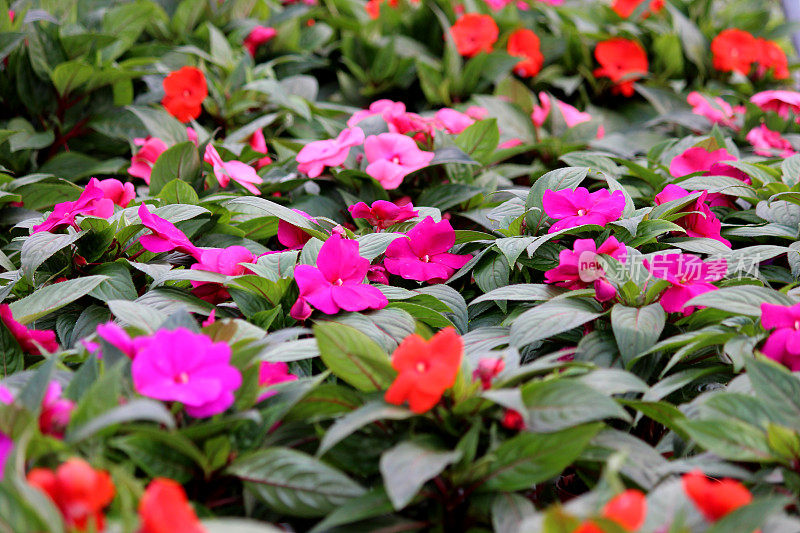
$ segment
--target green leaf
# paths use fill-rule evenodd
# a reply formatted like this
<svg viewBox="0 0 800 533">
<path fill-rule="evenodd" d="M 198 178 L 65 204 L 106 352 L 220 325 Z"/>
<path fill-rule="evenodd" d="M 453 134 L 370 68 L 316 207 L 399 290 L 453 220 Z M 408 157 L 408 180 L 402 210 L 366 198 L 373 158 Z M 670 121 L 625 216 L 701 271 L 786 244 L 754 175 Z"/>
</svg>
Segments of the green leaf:
<svg viewBox="0 0 800 533">
<path fill-rule="evenodd" d="M 169 410 L 160 402 L 144 398 L 136 398 L 125 404 L 111 409 L 96 417 L 84 424 L 75 428 L 71 428 L 69 432 L 65 437 L 65 442 L 76 443 L 86 439 L 107 428 L 126 422 L 137 420 L 143 420 L 155 422 L 166 426 L 171 429 L 175 427 L 175 422 Z"/>
<path fill-rule="evenodd" d="M 178 178 L 170 180 L 165 184 L 158 195 L 165 203 L 172 204 L 195 204 L 199 203 L 199 197 L 193 188 L 186 182 Z"/>
<path fill-rule="evenodd" d="M 536 514 L 536 509 L 529 499 L 521 495 L 514 493 L 500 493 L 493 499 L 491 509 L 493 527 L 496 533 L 518 533 L 522 531 L 520 528 L 525 520 L 532 517 Z"/>
<path fill-rule="evenodd" d="M 748 532 L 755 531 L 764 526 L 769 519 L 782 510 L 783 507 L 790 504 L 790 499 L 783 496 L 772 496 L 764 498 L 758 498 L 746 505 L 738 508 L 725 515 L 706 530 L 706 533 Z"/>
<path fill-rule="evenodd" d="M 590 167 L 567 167 L 554 170 L 547 173 L 538 178 L 529 192 L 526 203 L 526 209 L 536 208 L 544 212 L 542 201 L 543 196 L 546 190 L 550 190 L 557 191 L 565 189 L 573 189 L 578 186 L 586 177 L 590 171 Z"/>
<path fill-rule="evenodd" d="M 141 106 L 128 106 L 125 108 L 134 113 L 139 119 L 148 131 L 151 136 L 159 138 L 169 145 L 185 142 L 188 138 L 185 126 L 162 108 L 156 108 Z"/>
<path fill-rule="evenodd" d="M 106 276 L 86 276 L 86 277 L 70 280 L 43 287 L 26 297 L 10 304 L 13 315 L 18 322 L 26 324 L 38 319 L 86 295 L 103 282 L 110 279 Z"/>
<path fill-rule="evenodd" d="M 522 386 L 522 400 L 528 411 L 525 413 L 526 427 L 535 432 L 554 432 L 584 423 L 610 418 L 630 420 L 629 414 L 611 398 L 589 386 L 571 379 L 555 379 L 543 381 L 535 381 Z"/>
<path fill-rule="evenodd" d="M 199 158 L 197 145 L 190 141 L 186 141 L 175 145 L 169 148 L 160 155 L 153 166 L 150 183 L 150 195 L 158 195 L 166 184 L 175 179 L 190 183 L 199 176 L 201 169 L 201 163 Z"/>
<path fill-rule="evenodd" d="M 686 306 L 705 306 L 737 314 L 761 317 L 761 303 L 765 302 L 789 307 L 795 303 L 787 296 L 777 291 L 759 286 L 748 285 L 746 286 L 725 287 L 696 296 L 687 302 Z"/>
<path fill-rule="evenodd" d="M 438 450 L 410 441 L 404 441 L 384 452 L 381 456 L 379 466 L 386 491 L 395 509 L 400 510 L 406 507 L 426 482 L 437 476 L 449 465 L 457 461 L 462 456 L 460 451 L 450 451 Z"/>
<path fill-rule="evenodd" d="M 613 332 L 623 360 L 626 364 L 640 354 L 650 349 L 657 341 L 664 327 L 666 319 L 666 314 L 658 302 L 638 309 L 617 304 L 612 308 L 611 321 Z"/>
<path fill-rule="evenodd" d="M 327 239 L 328 235 L 319 229 L 319 227 L 308 219 L 289 208 L 262 198 L 250 196 L 246 196 L 233 199 L 225 202 L 225 206 L 236 212 L 263 216 L 265 215 L 274 216 L 304 230 L 310 235 L 324 241 Z"/>
<path fill-rule="evenodd" d="M 342 417 L 329 427 L 322 439 L 316 455 L 321 456 L 342 440 L 362 428 L 377 421 L 386 419 L 391 420 L 402 420 L 414 416 L 412 412 L 404 408 L 386 404 L 382 401 L 373 401 L 364 405 Z"/>
<path fill-rule="evenodd" d="M 357 389 L 366 392 L 384 390 L 390 385 L 396 374 L 391 366 L 389 358 L 382 348 L 364 334 L 354 328 L 331 322 L 321 322 L 314 325 L 313 330 L 319 347 L 321 359 L 332 373 Z"/>
<path fill-rule="evenodd" d="M 522 433 L 502 443 L 490 456 L 489 471 L 481 474 L 480 478 L 487 490 L 510 492 L 529 489 L 535 484 L 543 482 L 558 475 L 578 457 L 603 426 L 601 422 L 574 427 L 561 432 L 541 434 L 531 433 Z"/>
<path fill-rule="evenodd" d="M 481 120 L 474 123 L 465 129 L 455 138 L 455 144 L 474 159 L 483 163 L 487 163 L 495 151 L 498 145 L 500 137 L 496 119 L 492 118 L 491 119 Z"/>
<path fill-rule="evenodd" d="M 699 445 L 709 451 L 727 460 L 735 461 L 772 462 L 773 457 L 764 432 L 750 425 L 734 419 L 716 419 L 712 420 L 684 420 L 676 422 Z"/>
<path fill-rule="evenodd" d="M 86 234 L 82 232 L 68 234 L 55 234 L 43 231 L 35 233 L 26 238 L 22 245 L 20 256 L 21 268 L 25 275 L 29 280 L 33 281 L 33 275 L 40 265 L 59 251 L 75 242 Z"/>
<path fill-rule="evenodd" d="M 786 421 L 793 422 L 793 428 L 800 429 L 800 380 L 794 374 L 772 362 L 751 358 L 746 361 L 747 375 L 758 397 L 768 404 L 776 411 L 785 417 Z"/>
<path fill-rule="evenodd" d="M 572 329 L 597 318 L 603 314 L 599 306 L 595 302 L 584 299 L 571 298 L 544 303 L 526 311 L 515 319 L 511 326 L 510 333 L 512 346 L 521 347 Z"/>
<path fill-rule="evenodd" d="M 361 486 L 336 469 L 311 456 L 298 451 L 286 448 L 266 448 L 237 460 L 227 469 L 227 473 L 241 479 L 247 489 L 253 493 L 274 511 L 294 516 L 305 517 L 323 516 L 352 499 L 363 495 L 365 491 Z"/>
<path fill-rule="evenodd" d="M 91 296 L 106 302 L 119 299 L 130 300 L 135 300 L 138 295 L 130 273 L 127 267 L 119 263 L 105 263 L 91 270 L 92 275 L 101 275 L 109 278 L 99 285 L 89 293 Z"/>
<path fill-rule="evenodd" d="M 206 519 L 202 520 L 202 524 L 206 533 L 283 533 L 284 530 L 269 524 L 249 519 L 239 518 L 215 518 L 211 519 Z"/>
</svg>

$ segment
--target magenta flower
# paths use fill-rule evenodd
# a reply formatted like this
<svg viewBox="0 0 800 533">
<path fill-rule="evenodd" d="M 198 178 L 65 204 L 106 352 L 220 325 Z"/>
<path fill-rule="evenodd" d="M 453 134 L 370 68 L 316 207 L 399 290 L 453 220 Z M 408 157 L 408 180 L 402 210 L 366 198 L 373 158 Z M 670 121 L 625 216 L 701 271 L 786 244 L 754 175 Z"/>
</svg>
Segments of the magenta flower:
<svg viewBox="0 0 800 533">
<path fill-rule="evenodd" d="M 768 338 L 761 351 L 770 358 L 784 365 L 794 372 L 800 371 L 800 303 L 793 306 L 783 306 L 763 302 L 761 306 L 761 325 L 766 329 L 776 328 Z"/>
<path fill-rule="evenodd" d="M 367 110 L 362 110 L 357 112 L 351 116 L 347 123 L 347 127 L 353 127 L 365 119 L 373 116 L 380 115 L 386 123 L 390 133 L 396 133 L 403 134 L 420 131 L 427 133 L 431 133 L 430 122 L 422 117 L 414 113 L 407 112 L 405 104 L 384 99 L 372 103 Z"/>
<path fill-rule="evenodd" d="M 253 263 L 256 258 L 248 249 L 242 246 L 232 246 L 222 249 L 205 249 L 201 251 L 198 263 L 193 264 L 190 269 L 216 272 L 228 276 L 238 276 L 247 273 L 247 269 L 239 263 Z M 230 294 L 222 284 L 210 282 L 190 281 L 194 289 L 192 293 L 204 300 L 216 304 L 230 299 Z"/>
<path fill-rule="evenodd" d="M 388 305 L 388 300 L 379 289 L 363 282 L 370 265 L 369 261 L 361 257 L 358 252 L 359 245 L 357 241 L 343 239 L 338 235 L 331 235 L 322 246 L 317 257 L 317 267 L 306 265 L 297 265 L 294 270 L 294 276 L 300 291 L 299 297 L 292 309 L 292 316 L 297 319 L 305 319 L 310 312 L 310 305 L 326 314 L 334 314 L 341 310 L 350 311 L 359 311 L 367 309 L 380 309 Z"/>
<path fill-rule="evenodd" d="M 418 216 L 418 212 L 413 207 L 411 203 L 400 205 L 384 200 L 377 200 L 370 206 L 363 202 L 360 202 L 349 207 L 348 210 L 353 218 L 364 218 L 373 226 L 380 230 L 386 229 L 394 224 L 405 221 Z"/>
<path fill-rule="evenodd" d="M 726 161 L 737 161 L 736 157 L 729 153 L 724 148 L 713 151 L 709 151 L 701 147 L 692 147 L 675 157 L 670 164 L 670 173 L 676 177 L 681 177 L 698 172 L 702 172 L 708 175 L 733 177 L 747 184 L 751 183 L 750 177 L 743 172 L 723 162 Z M 720 206 L 727 206 L 732 207 L 732 202 L 729 197 L 721 193 L 708 193 L 708 203 L 709 207 Z"/>
<path fill-rule="evenodd" d="M 255 151 L 263 154 L 267 154 L 268 150 L 263 132 L 261 129 L 257 129 L 251 136 L 249 140 L 249 146 Z M 256 171 L 272 163 L 272 159 L 267 155 L 264 157 L 259 159 L 255 165 Z"/>
<path fill-rule="evenodd" d="M 405 176 L 428 165 L 434 157 L 433 153 L 420 150 L 415 141 L 411 138 L 405 135 L 394 133 L 384 133 L 377 135 L 369 136 L 364 143 L 366 157 L 369 164 L 366 168 L 366 173 L 373 177 L 387 190 L 395 189 L 401 184 Z"/>
<path fill-rule="evenodd" d="M 135 197 L 135 191 L 132 183 L 123 183 L 115 178 L 105 179 L 106 180 L 97 181 L 96 185 L 102 190 L 106 199 L 110 200 L 115 204 L 123 208 L 127 207 Z"/>
<path fill-rule="evenodd" d="M 757 93 L 750 98 L 751 102 L 756 105 L 764 111 L 773 111 L 785 120 L 789 119 L 791 113 L 796 115 L 796 120 L 800 122 L 800 92 L 785 90 L 768 90 Z"/>
<path fill-rule="evenodd" d="M 263 183 L 262 178 L 258 176 L 254 168 L 240 161 L 223 161 L 215 148 L 210 143 L 206 145 L 204 157 L 204 161 L 212 165 L 214 174 L 221 187 L 227 187 L 231 179 L 242 186 L 254 195 L 260 195 L 260 190 L 254 185 Z"/>
<path fill-rule="evenodd" d="M 387 271 L 407 279 L 435 283 L 441 283 L 450 278 L 456 270 L 461 268 L 473 257 L 469 254 L 461 255 L 448 253 L 455 243 L 455 232 L 448 220 L 442 220 L 436 224 L 431 217 L 427 217 L 406 233 L 406 238 L 401 237 L 391 242 L 386 249 L 384 264 Z"/>
<path fill-rule="evenodd" d="M 450 134 L 459 134 L 476 121 L 466 114 L 450 108 L 443 108 L 436 112 L 434 117 L 436 126 L 443 129 Z"/>
<path fill-rule="evenodd" d="M 385 268 L 381 265 L 371 265 L 368 270 L 367 275 L 367 279 L 372 282 L 385 284 L 389 284 L 389 279 Z"/>
<path fill-rule="evenodd" d="M 150 341 L 150 337 L 139 337 L 132 339 L 124 329 L 116 323 L 110 321 L 103 324 L 99 324 L 96 329 L 97 335 L 113 346 L 120 350 L 124 354 L 131 359 L 134 359 L 139 350 L 148 345 Z"/>
<path fill-rule="evenodd" d="M 593 239 L 576 239 L 572 250 L 566 249 L 560 252 L 558 266 L 545 272 L 545 283 L 552 283 L 573 290 L 582 289 L 593 285 L 596 293 L 595 297 L 598 301 L 603 302 L 613 299 L 616 295 L 616 289 L 606 278 L 606 274 L 597 258 L 598 254 L 608 255 L 621 263 L 626 262 L 626 246 L 613 237 L 609 237 L 597 248 Z"/>
<path fill-rule="evenodd" d="M 278 241 L 288 249 L 292 250 L 297 249 L 301 249 L 311 237 L 311 236 L 302 229 L 283 220 L 279 220 L 278 224 L 277 237 Z M 314 218 L 306 212 L 296 209 L 292 210 L 315 223 Z"/>
<path fill-rule="evenodd" d="M 17 342 L 24 353 L 35 355 L 42 355 L 41 349 L 51 353 L 59 350 L 59 346 L 56 340 L 55 332 L 51 330 L 33 330 L 14 320 L 11 310 L 8 304 L 0 304 L 0 320 L 5 326 Z"/>
<path fill-rule="evenodd" d="M 56 204 L 53 210 L 43 223 L 32 227 L 32 232 L 51 231 L 56 228 L 65 225 L 70 225 L 78 229 L 75 220 L 76 215 L 93 216 L 103 218 L 107 218 L 114 214 L 114 202 L 105 197 L 105 192 L 99 185 L 99 180 L 92 178 L 76 201 L 64 202 Z"/>
<path fill-rule="evenodd" d="M 685 229 L 687 235 L 691 237 L 703 237 L 717 240 L 730 247 L 732 243 L 721 236 L 721 222 L 711 210 L 706 202 L 707 194 L 704 190 L 694 204 L 683 209 L 690 213 L 672 222 Z M 660 193 L 655 196 L 655 204 L 658 205 L 685 197 L 692 194 L 675 184 L 668 184 Z"/>
<path fill-rule="evenodd" d="M 267 42 L 276 36 L 277 32 L 274 28 L 261 26 L 260 25 L 253 28 L 246 38 L 244 39 L 243 46 L 247 49 L 251 56 L 255 56 L 259 46 Z"/>
<path fill-rule="evenodd" d="M 501 358 L 490 358 L 481 358 L 478 364 L 478 367 L 473 372 L 473 380 L 480 380 L 482 389 L 485 390 L 490 389 L 492 384 L 492 380 L 505 369 L 505 361 Z"/>
<path fill-rule="evenodd" d="M 263 361 L 259 368 L 259 378 L 258 383 L 260 387 L 268 389 L 273 385 L 289 381 L 298 380 L 297 376 L 288 372 L 288 365 L 284 362 L 269 362 Z M 257 401 L 260 402 L 274 395 L 277 391 L 271 390 L 267 390 L 258 397 Z"/>
<path fill-rule="evenodd" d="M 160 253 L 176 250 L 196 257 L 200 256 L 201 250 L 190 242 L 187 236 L 170 222 L 150 212 L 145 204 L 142 204 L 137 211 L 142 224 L 153 233 L 141 236 L 139 239 L 141 245 L 147 250 L 153 253 Z"/>
<path fill-rule="evenodd" d="M 363 144 L 365 139 L 363 129 L 355 127 L 342 130 L 336 139 L 313 141 L 304 146 L 297 155 L 298 171 L 306 174 L 311 178 L 316 178 L 322 173 L 325 167 L 334 167 L 342 165 L 348 157 L 351 148 Z"/>
<path fill-rule="evenodd" d="M 778 132 L 768 129 L 765 124 L 761 124 L 760 126 L 752 129 L 746 136 L 747 141 L 749 141 L 754 148 L 754 152 L 758 155 L 769 157 L 790 157 L 796 153 L 790 142 L 786 139 Z"/>
<path fill-rule="evenodd" d="M 75 403 L 68 399 L 62 397 L 62 386 L 56 381 L 51 381 L 47 388 L 42 402 L 39 420 L 40 431 L 44 434 L 53 436 L 60 439 L 63 438 L 66 429 L 69 423 L 71 414 L 75 407 Z"/>
<path fill-rule="evenodd" d="M 131 368 L 135 390 L 141 395 L 160 400 L 181 402 L 190 416 L 197 418 L 209 417 L 224 411 L 234 403 L 234 392 L 242 383 L 241 373 L 230 364 L 231 350 L 227 344 L 214 342 L 207 336 L 182 328 L 173 330 L 160 330 L 153 335 L 152 342 L 138 353 L 132 363 Z"/>
<path fill-rule="evenodd" d="M 483 107 L 479 106 L 470 106 L 465 110 L 465 114 L 471 118 L 475 120 L 483 120 L 489 117 L 489 113 L 487 109 Z"/>
<path fill-rule="evenodd" d="M 685 317 L 695 311 L 695 306 L 686 306 L 687 302 L 696 296 L 717 289 L 712 283 L 724 277 L 727 271 L 727 263 L 725 259 L 703 262 L 701 258 L 695 255 L 674 253 L 654 256 L 651 261 L 644 260 L 644 265 L 654 277 L 668 281 L 672 285 L 662 293 L 660 302 L 664 310 L 668 312 L 682 312 Z"/>
<path fill-rule="evenodd" d="M 190 127 L 186 127 L 187 138 L 197 146 L 199 147 L 199 137 L 195 129 L 194 128 Z"/>
<path fill-rule="evenodd" d="M 158 138 L 149 136 L 146 138 L 135 138 L 133 141 L 135 145 L 141 147 L 137 153 L 133 154 L 128 172 L 131 176 L 142 178 L 149 185 L 153 166 L 160 155 L 168 148 L 165 142 Z"/>
<path fill-rule="evenodd" d="M 693 90 L 687 97 L 687 101 L 692 107 L 692 112 L 706 118 L 712 123 L 720 124 L 738 130 L 740 127 L 736 120 L 744 114 L 745 110 L 744 106 L 739 106 L 733 107 L 720 97 L 710 98 L 699 93 Z"/>
<path fill-rule="evenodd" d="M 4 476 L 5 466 L 7 459 L 11 452 L 13 447 L 13 440 L 7 435 L 0 430 L 0 481 L 2 481 Z M 13 396 L 10 391 L 0 384 L 0 403 L 11 404 L 14 400 Z"/>
<path fill-rule="evenodd" d="M 574 190 L 570 189 L 555 191 L 549 189 L 545 191 L 542 201 L 545 212 L 550 218 L 557 220 L 549 229 L 550 233 L 582 225 L 591 224 L 603 226 L 620 218 L 625 206 L 625 197 L 621 191 L 615 191 L 611 193 L 606 189 L 601 189 L 591 194 L 585 187 L 578 187 Z"/>
</svg>

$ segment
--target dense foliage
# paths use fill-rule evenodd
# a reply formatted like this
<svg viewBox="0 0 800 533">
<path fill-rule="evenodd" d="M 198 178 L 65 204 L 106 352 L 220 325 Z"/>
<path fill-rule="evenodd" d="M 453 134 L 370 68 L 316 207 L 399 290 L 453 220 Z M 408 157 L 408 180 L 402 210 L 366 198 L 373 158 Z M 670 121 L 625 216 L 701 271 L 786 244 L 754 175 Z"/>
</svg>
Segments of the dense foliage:
<svg viewBox="0 0 800 533">
<path fill-rule="evenodd" d="M 789 32 L 777 1 L 725 0 L 302 0 L 0 0 L 0 477 L 0 532 L 114 531 L 167 532 L 233 531 L 766 532 L 800 531 L 800 252 L 800 92 L 792 90 Z"/>
</svg>

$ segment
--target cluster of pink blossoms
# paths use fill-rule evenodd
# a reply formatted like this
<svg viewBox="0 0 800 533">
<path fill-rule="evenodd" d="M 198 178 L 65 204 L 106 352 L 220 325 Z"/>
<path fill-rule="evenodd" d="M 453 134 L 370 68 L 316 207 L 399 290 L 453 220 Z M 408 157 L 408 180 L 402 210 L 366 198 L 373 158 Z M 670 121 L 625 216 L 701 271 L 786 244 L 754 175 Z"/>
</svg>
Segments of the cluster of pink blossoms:
<svg viewBox="0 0 800 533">
<path fill-rule="evenodd" d="M 703 237 L 716 240 L 730 247 L 731 243 L 721 235 L 721 222 L 711 210 L 707 202 L 708 192 L 703 190 L 694 203 L 684 208 L 687 214 L 672 222 L 683 228 L 689 237 Z M 669 184 L 659 193 L 655 197 L 655 205 L 659 205 L 691 195 L 692 193 L 674 184 Z"/>
<path fill-rule="evenodd" d="M 586 112 L 582 112 L 573 106 L 551 96 L 544 92 L 540 92 L 538 97 L 539 99 L 539 105 L 534 104 L 531 116 L 532 121 L 537 130 L 541 128 L 545 123 L 551 111 L 553 100 L 558 109 L 567 127 L 571 128 L 579 124 L 589 122 L 593 120 L 592 114 Z M 599 124 L 596 135 L 597 139 L 601 139 L 605 136 L 605 131 L 603 126 Z"/>
<path fill-rule="evenodd" d="M 693 147 L 686 150 L 671 161 L 669 169 L 671 176 L 682 177 L 697 173 L 713 176 L 728 176 L 739 180 L 746 184 L 751 184 L 750 176 L 726 163 L 724 161 L 737 161 L 737 158 L 722 148 L 713 151 L 709 151 L 702 147 Z M 707 197 L 709 207 L 720 206 L 733 207 L 732 198 L 721 193 L 709 193 Z"/>
<path fill-rule="evenodd" d="M 595 290 L 595 298 L 601 302 L 609 301 L 616 296 L 616 289 L 608 280 L 604 269 L 598 260 L 597 255 L 606 255 L 622 263 L 625 262 L 627 251 L 625 245 L 621 243 L 614 237 L 609 237 L 598 247 L 593 239 L 576 239 L 572 250 L 566 249 L 559 252 L 559 265 L 545 272 L 545 282 L 555 284 L 573 290 L 581 289 L 593 286 Z"/>
<path fill-rule="evenodd" d="M 33 233 L 52 230 L 62 226 L 68 225 L 78 229 L 75 220 L 78 215 L 108 218 L 114 214 L 114 204 L 125 207 L 136 197 L 132 184 L 128 183 L 123 184 L 119 180 L 111 178 L 100 181 L 95 178 L 91 179 L 77 200 L 59 203 L 54 206 L 53 210 L 43 223 L 33 226 Z"/>
<path fill-rule="evenodd" d="M 347 120 L 347 126 L 336 138 L 311 142 L 304 146 L 297 155 L 298 170 L 313 178 L 320 176 L 326 167 L 338 167 L 344 165 L 351 153 L 351 149 L 362 146 L 367 164 L 364 172 L 377 180 L 386 190 L 397 189 L 406 176 L 429 165 L 435 156 L 432 152 L 421 149 L 419 143 L 428 146 L 438 130 L 453 135 L 459 134 L 476 121 L 484 119 L 488 116 L 487 110 L 476 106 L 469 107 L 463 112 L 448 108 L 439 109 L 432 117 L 424 117 L 406 110 L 405 104 L 388 100 L 378 100 L 365 109 L 355 113 Z M 366 136 L 358 125 L 370 117 L 380 117 L 385 123 L 389 132 Z M 520 143 L 519 139 L 510 139 L 501 144 L 499 148 L 509 148 Z"/>
<path fill-rule="evenodd" d="M 549 189 L 545 191 L 542 201 L 545 213 L 551 218 L 557 221 L 549 228 L 549 233 L 589 224 L 603 226 L 620 218 L 625 206 L 625 195 L 620 191 L 611 192 L 605 188 L 591 193 L 584 187 L 577 187 L 575 190 L 567 189 L 555 191 Z"/>
<path fill-rule="evenodd" d="M 213 145 L 207 143 L 203 160 L 211 165 L 215 177 L 221 187 L 226 188 L 232 180 L 236 182 L 254 195 L 259 195 L 261 191 L 256 187 L 264 181 L 255 171 L 272 163 L 272 159 L 267 154 L 267 146 L 263 131 L 258 129 L 249 137 L 248 144 L 255 152 L 265 155 L 251 166 L 237 160 L 224 161 Z M 131 164 L 128 170 L 128 174 L 142 179 L 149 185 L 153 167 L 162 153 L 168 149 L 168 145 L 162 140 L 156 137 L 134 138 L 134 145 L 142 147 L 131 157 Z M 198 136 L 193 128 L 187 127 L 187 138 L 198 146 Z"/>
</svg>

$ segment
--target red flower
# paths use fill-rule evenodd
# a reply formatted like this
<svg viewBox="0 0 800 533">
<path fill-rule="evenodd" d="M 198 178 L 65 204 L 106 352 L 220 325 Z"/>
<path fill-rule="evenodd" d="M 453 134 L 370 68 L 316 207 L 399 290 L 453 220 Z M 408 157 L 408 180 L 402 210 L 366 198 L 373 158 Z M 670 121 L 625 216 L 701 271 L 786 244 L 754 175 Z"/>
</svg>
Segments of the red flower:
<svg viewBox="0 0 800 533">
<path fill-rule="evenodd" d="M 615 84 L 612 92 L 622 94 L 627 97 L 632 96 L 634 92 L 633 83 L 648 71 L 648 60 L 645 51 L 637 42 L 623 38 L 613 38 L 597 44 L 594 53 L 596 60 L 602 66 L 594 71 L 594 77 L 607 77 Z"/>
<path fill-rule="evenodd" d="M 511 409 L 506 409 L 503 417 L 501 421 L 501 425 L 507 429 L 519 431 L 524 429 L 525 425 L 524 420 L 522 416 L 518 411 Z"/>
<path fill-rule="evenodd" d="M 47 494 L 59 509 L 68 528 L 74 528 L 80 531 L 85 531 L 91 526 L 94 531 L 102 531 L 104 527 L 104 517 L 102 510 L 113 500 L 115 489 L 111 479 L 107 472 L 93 469 L 85 460 L 73 458 L 60 465 L 55 472 L 48 469 L 39 468 L 31 470 L 27 476 L 27 481 Z"/>
<path fill-rule="evenodd" d="M 508 41 L 507 50 L 508 54 L 514 56 L 524 58 L 514 66 L 514 72 L 523 77 L 533 77 L 540 71 L 544 61 L 544 57 L 540 50 L 540 41 L 537 35 L 532 31 L 528 29 L 519 29 L 511 34 Z"/>
<path fill-rule="evenodd" d="M 204 529 L 188 501 L 183 487 L 175 481 L 165 478 L 155 478 L 148 486 L 140 501 L 139 514 L 141 521 L 141 528 L 138 533 L 204 533 Z"/>
<path fill-rule="evenodd" d="M 171 72 L 164 80 L 163 85 L 165 93 L 162 103 L 169 113 L 182 122 L 187 122 L 198 117 L 201 112 L 201 104 L 208 94 L 206 80 L 202 71 L 194 67 L 185 66 L 178 70 Z"/>
<path fill-rule="evenodd" d="M 731 28 L 721 32 L 712 40 L 711 49 L 713 56 L 713 65 L 715 69 L 724 72 L 737 72 L 745 76 L 749 74 L 752 65 L 758 58 L 758 44 L 756 39 L 749 33 L 745 31 Z"/>
<path fill-rule="evenodd" d="M 388 403 L 399 405 L 408 400 L 411 411 L 421 414 L 431 409 L 440 399 L 445 390 L 453 385 L 461 363 L 463 348 L 462 340 L 452 327 L 440 331 L 428 341 L 416 334 L 406 337 L 392 355 L 392 366 L 400 373 L 385 394 L 385 399 Z"/>
<path fill-rule="evenodd" d="M 629 18 L 644 0 L 613 0 L 611 7 L 621 18 Z M 649 7 L 650 8 L 643 13 L 643 19 L 649 16 L 650 12 L 657 13 L 664 7 L 664 0 L 651 0 Z"/>
<path fill-rule="evenodd" d="M 450 33 L 454 40 L 459 54 L 466 57 L 472 57 L 482 52 L 490 53 L 493 45 L 497 41 L 499 34 L 499 28 L 491 16 L 482 14 L 471 13 L 462 15 L 450 29 Z"/>
<path fill-rule="evenodd" d="M 617 523 L 623 530 L 631 532 L 636 531 L 644 524 L 647 508 L 647 503 L 645 495 L 640 491 L 632 489 L 628 489 L 611 499 L 604 507 L 601 516 Z M 592 521 L 586 521 L 577 529 L 572 533 L 601 533 L 604 531 Z"/>
<path fill-rule="evenodd" d="M 752 499 L 750 491 L 740 482 L 732 479 L 714 480 L 708 478 L 699 470 L 695 470 L 682 476 L 683 489 L 708 521 L 714 522 L 736 509 L 750 503 Z"/>
<path fill-rule="evenodd" d="M 788 63 L 785 53 L 781 47 L 774 42 L 760 38 L 756 40 L 757 51 L 758 75 L 763 77 L 769 69 L 772 69 L 773 77 L 777 80 L 785 79 L 789 78 Z"/>
<path fill-rule="evenodd" d="M 60 349 L 56 341 L 55 332 L 51 330 L 33 330 L 29 329 L 22 324 L 14 320 L 11 310 L 8 304 L 2 304 L 0 307 L 0 320 L 6 327 L 15 339 L 24 353 L 35 355 L 42 355 L 39 346 L 48 352 L 54 352 Z"/>
</svg>

